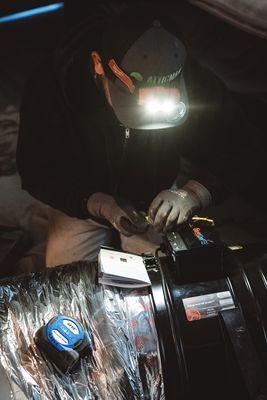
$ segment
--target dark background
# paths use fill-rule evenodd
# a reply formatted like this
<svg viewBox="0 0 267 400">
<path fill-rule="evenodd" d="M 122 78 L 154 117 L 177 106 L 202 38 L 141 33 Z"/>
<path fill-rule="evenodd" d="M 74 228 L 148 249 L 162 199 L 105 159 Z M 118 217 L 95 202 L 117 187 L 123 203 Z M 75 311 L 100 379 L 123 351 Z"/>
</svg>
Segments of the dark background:
<svg viewBox="0 0 267 400">
<path fill-rule="evenodd" d="M 43 55 L 54 47 L 63 31 L 63 12 L 56 12 L 45 15 L 8 23 L 0 24 L 0 50 L 1 54 L 0 71 L 0 107 L 19 102 L 22 89 L 25 82 L 33 69 L 42 58 Z M 39 1 L 34 0 L 30 1 L 1 1 L 0 10 L 0 16 L 4 16 L 12 13 L 21 11 L 52 3 L 51 1 Z"/>
<path fill-rule="evenodd" d="M 175 18 L 191 44 L 198 60 L 214 71 L 227 85 L 230 89 L 250 96 L 258 103 L 254 113 L 260 120 L 267 102 L 267 81 L 266 72 L 267 64 L 265 60 L 267 52 L 267 41 L 242 31 L 191 5 L 186 0 L 166 1 L 162 5 L 164 11 L 169 10 L 170 14 Z M 64 0 L 64 10 L 10 23 L 0 24 L 0 50 L 1 54 L 0 73 L 0 106 L 12 102 L 18 102 L 25 82 L 33 69 L 42 59 L 45 54 L 55 47 L 63 33 L 88 15 L 93 14 L 96 8 L 103 3 L 116 10 L 128 4 L 144 3 L 144 1 L 102 0 L 98 1 L 84 0 Z M 25 0 L 17 1 L 1 0 L 0 5 L 0 17 L 9 14 L 53 3 L 56 1 Z M 156 4 L 152 1 L 146 1 L 153 9 Z"/>
<path fill-rule="evenodd" d="M 137 4 L 139 1 L 113 0 L 65 0 L 64 10 L 10 23 L 0 24 L 0 225 L 13 226 L 24 231 L 30 236 L 32 247 L 24 258 L 22 270 L 34 270 L 44 265 L 44 253 L 48 224 L 47 207 L 34 199 L 21 189 L 19 177 L 16 172 L 15 155 L 19 124 L 18 113 L 23 90 L 33 70 L 49 52 L 53 50 L 64 34 L 85 17 L 93 14 L 100 4 L 117 12 L 128 4 Z M 215 73 L 237 97 L 250 121 L 258 126 L 263 145 L 267 150 L 266 137 L 267 72 L 267 41 L 240 30 L 192 5 L 186 0 L 165 0 L 162 4 L 164 11 L 172 15 L 186 38 L 191 51 L 200 62 Z M 239 200 L 231 201 L 216 210 L 216 221 L 225 220 L 238 226 L 238 231 L 226 227 L 224 238 L 228 243 L 237 241 L 241 242 L 262 239 L 266 232 L 265 214 L 258 209 L 248 209 L 241 205 Z M 14 1 L 0 0 L 0 17 L 16 12 L 54 3 L 50 1 L 29 0 Z M 258 196 L 265 198 L 265 169 L 264 167 L 261 187 L 257 184 L 252 194 L 257 204 Z M 14 110 L 3 114 L 2 110 L 11 105 L 14 106 Z M 154 9 L 155 1 L 145 1 Z M 242 163 L 249 163 L 249 160 L 238 160 Z M 213 216 L 211 209 L 209 216 Z"/>
</svg>

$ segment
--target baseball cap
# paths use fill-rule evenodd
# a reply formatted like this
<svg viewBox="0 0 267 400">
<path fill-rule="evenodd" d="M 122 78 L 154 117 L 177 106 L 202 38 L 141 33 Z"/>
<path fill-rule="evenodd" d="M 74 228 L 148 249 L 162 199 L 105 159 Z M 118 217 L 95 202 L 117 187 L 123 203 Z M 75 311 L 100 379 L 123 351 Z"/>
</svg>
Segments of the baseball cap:
<svg viewBox="0 0 267 400">
<path fill-rule="evenodd" d="M 113 109 L 119 121 L 126 127 L 136 129 L 165 129 L 180 125 L 186 120 L 188 112 L 188 97 L 183 72 L 186 59 L 186 49 L 182 40 L 175 33 L 175 27 L 169 28 L 170 24 L 165 17 L 128 13 L 120 18 L 104 31 L 101 55 L 103 65 L 108 82 L 109 90 Z"/>
</svg>

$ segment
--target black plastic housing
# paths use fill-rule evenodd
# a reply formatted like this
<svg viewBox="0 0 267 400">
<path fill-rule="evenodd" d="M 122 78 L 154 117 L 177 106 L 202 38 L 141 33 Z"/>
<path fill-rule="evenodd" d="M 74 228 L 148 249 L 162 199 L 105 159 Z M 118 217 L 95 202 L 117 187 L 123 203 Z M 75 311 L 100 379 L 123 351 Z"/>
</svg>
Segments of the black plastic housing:
<svg viewBox="0 0 267 400">
<path fill-rule="evenodd" d="M 219 241 L 203 246 L 195 242 L 191 249 L 182 236 L 178 239 L 178 247 L 168 241 L 167 237 L 162 248 L 166 250 L 167 256 L 159 259 L 155 257 L 153 266 L 150 258 L 149 274 L 152 282 L 151 293 L 160 347 L 166 395 L 166 400 L 174 400 L 178 399 L 191 400 L 198 398 L 208 400 L 260 400 L 267 399 L 266 381 L 267 361 L 267 283 L 267 249 L 259 248 L 255 250 L 255 246 L 244 248 L 238 251 L 232 251 Z M 183 299 L 230 291 L 234 305 L 231 309 L 224 309 L 208 318 L 188 320 Z"/>
</svg>

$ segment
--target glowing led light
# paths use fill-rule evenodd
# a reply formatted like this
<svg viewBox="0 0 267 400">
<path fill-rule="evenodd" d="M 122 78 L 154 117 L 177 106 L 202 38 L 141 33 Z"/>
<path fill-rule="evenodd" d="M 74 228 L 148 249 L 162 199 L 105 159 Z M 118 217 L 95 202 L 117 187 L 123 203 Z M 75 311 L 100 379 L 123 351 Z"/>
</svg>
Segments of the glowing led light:
<svg viewBox="0 0 267 400">
<path fill-rule="evenodd" d="M 147 103 L 146 101 L 145 107 L 146 111 L 151 115 L 156 116 L 160 119 L 165 119 L 170 122 L 174 122 L 179 119 L 183 118 L 186 113 L 186 105 L 182 102 L 176 103 L 173 101 L 169 99 L 163 100 L 165 99 L 150 99 Z"/>
<path fill-rule="evenodd" d="M 175 103 L 174 103 L 171 101 L 166 101 L 162 104 L 161 108 L 162 110 L 165 114 L 169 114 L 173 112 L 175 108 Z"/>
<path fill-rule="evenodd" d="M 159 111 L 161 107 L 159 102 L 155 100 L 152 100 L 147 103 L 146 107 L 148 111 L 148 112 L 153 114 Z"/>
</svg>

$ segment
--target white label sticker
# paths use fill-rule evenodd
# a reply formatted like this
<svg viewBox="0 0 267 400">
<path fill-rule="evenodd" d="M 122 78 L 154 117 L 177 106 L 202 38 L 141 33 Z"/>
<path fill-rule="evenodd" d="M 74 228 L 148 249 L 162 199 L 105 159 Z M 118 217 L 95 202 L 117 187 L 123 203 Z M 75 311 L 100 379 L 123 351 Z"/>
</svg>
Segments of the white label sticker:
<svg viewBox="0 0 267 400">
<path fill-rule="evenodd" d="M 217 316 L 219 311 L 223 311 L 223 310 L 235 308 L 234 302 L 230 291 L 225 291 L 223 292 L 212 293 L 206 295 L 196 296 L 188 298 L 183 299 L 183 303 L 188 321 L 193 321 L 212 317 Z"/>
</svg>

